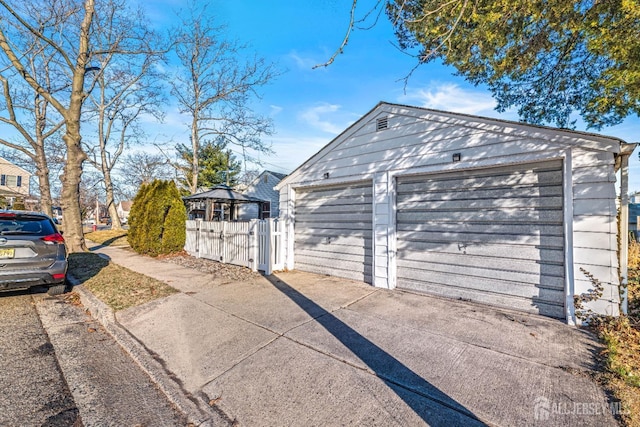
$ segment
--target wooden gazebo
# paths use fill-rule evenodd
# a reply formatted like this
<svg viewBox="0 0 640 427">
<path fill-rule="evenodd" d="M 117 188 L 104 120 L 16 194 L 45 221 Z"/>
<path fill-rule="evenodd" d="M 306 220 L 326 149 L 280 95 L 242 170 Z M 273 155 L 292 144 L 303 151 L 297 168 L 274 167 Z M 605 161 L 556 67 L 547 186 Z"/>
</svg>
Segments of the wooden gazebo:
<svg viewBox="0 0 640 427">
<path fill-rule="evenodd" d="M 260 205 L 269 201 L 244 195 L 235 191 L 226 185 L 218 185 L 211 190 L 185 197 L 184 198 L 187 207 L 187 211 L 190 219 L 202 219 L 206 221 L 233 221 L 238 219 L 238 214 L 237 209 L 240 204 L 245 204 L 250 203 Z"/>
</svg>

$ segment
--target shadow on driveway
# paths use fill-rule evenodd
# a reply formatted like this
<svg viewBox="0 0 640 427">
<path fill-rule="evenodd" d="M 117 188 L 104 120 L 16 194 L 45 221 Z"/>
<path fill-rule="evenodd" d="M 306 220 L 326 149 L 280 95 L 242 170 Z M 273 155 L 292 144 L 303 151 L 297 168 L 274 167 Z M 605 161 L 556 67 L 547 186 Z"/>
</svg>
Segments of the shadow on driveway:
<svg viewBox="0 0 640 427">
<path fill-rule="evenodd" d="M 481 421 L 468 409 L 444 393 L 414 372 L 391 355 L 379 347 L 328 311 L 274 275 L 265 277 L 280 291 L 311 316 L 319 324 L 359 358 L 378 377 L 420 417 L 429 425 L 454 425 L 459 423 L 453 420 L 458 419 L 463 425 L 487 425 Z M 424 397 L 438 404 L 425 406 Z M 443 406 L 442 411 L 434 411 L 433 406 Z M 410 389 L 404 384 L 412 384 Z"/>
</svg>

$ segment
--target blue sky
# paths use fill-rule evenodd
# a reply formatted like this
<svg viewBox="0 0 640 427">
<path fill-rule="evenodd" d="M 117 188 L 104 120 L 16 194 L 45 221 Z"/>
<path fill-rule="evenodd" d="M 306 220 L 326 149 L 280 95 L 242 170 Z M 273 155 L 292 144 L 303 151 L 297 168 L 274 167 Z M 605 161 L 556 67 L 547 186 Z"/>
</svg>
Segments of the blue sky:
<svg viewBox="0 0 640 427">
<path fill-rule="evenodd" d="M 318 0 L 309 2 L 240 0 L 207 2 L 209 11 L 219 23 L 227 25 L 226 36 L 249 44 L 254 52 L 277 65 L 284 73 L 262 91 L 263 97 L 252 106 L 259 112 L 273 118 L 276 133 L 263 139 L 271 144 L 275 154 L 261 157 L 263 168 L 281 172 L 290 172 L 382 100 L 444 110 L 512 120 L 518 120 L 516 112 L 498 113 L 494 109 L 495 103 L 487 89 L 470 85 L 462 78 L 454 75 L 454 70 L 438 64 L 430 64 L 417 68 L 405 86 L 403 79 L 414 67 L 416 60 L 394 47 L 395 40 L 391 25 L 383 14 L 373 29 L 354 31 L 344 53 L 330 67 L 313 70 L 313 65 L 325 62 L 340 44 L 348 25 L 351 0 Z M 168 114 L 164 124 L 154 127 L 155 135 L 149 135 L 151 140 L 185 140 L 189 129 L 181 124 L 188 121 L 173 108 Z M 183 0 L 144 1 L 150 20 L 159 27 L 167 27 L 176 19 L 171 11 L 183 6 Z M 628 142 L 640 141 L 640 120 L 633 116 L 618 126 L 601 129 L 598 133 L 621 138 Z M 636 152 L 631 159 L 630 190 L 640 190 L 640 163 Z M 371 0 L 360 0 L 360 15 L 376 2 Z"/>
</svg>

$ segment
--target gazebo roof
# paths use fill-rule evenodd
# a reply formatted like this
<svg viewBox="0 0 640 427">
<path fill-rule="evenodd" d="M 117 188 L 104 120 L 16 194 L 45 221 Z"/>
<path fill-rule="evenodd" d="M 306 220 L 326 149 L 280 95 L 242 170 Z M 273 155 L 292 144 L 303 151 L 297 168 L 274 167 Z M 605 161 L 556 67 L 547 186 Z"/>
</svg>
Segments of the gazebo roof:
<svg viewBox="0 0 640 427">
<path fill-rule="evenodd" d="M 208 191 L 184 197 L 184 200 L 200 201 L 205 200 L 211 200 L 217 202 L 249 203 L 254 203 L 267 202 L 264 200 L 244 195 L 233 190 L 229 187 L 225 185 L 219 185 Z"/>
</svg>

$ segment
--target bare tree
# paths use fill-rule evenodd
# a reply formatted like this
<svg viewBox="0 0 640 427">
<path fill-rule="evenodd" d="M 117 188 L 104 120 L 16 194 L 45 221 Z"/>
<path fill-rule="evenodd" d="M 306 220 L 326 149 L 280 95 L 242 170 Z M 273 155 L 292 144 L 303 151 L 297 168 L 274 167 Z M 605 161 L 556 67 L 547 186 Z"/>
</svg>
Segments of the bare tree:
<svg viewBox="0 0 640 427">
<path fill-rule="evenodd" d="M 262 58 L 250 58 L 243 63 L 241 58 L 245 57 L 246 47 L 236 42 L 223 39 L 224 28 L 215 25 L 211 17 L 206 15 L 206 9 L 198 10 L 193 6 L 182 19 L 176 42 L 175 48 L 181 67 L 180 73 L 171 80 L 172 88 L 171 94 L 178 100 L 181 113 L 189 115 L 190 121 L 190 135 L 193 154 L 190 190 L 193 194 L 198 186 L 199 159 L 198 152 L 202 141 L 223 139 L 227 142 L 242 147 L 244 153 L 247 148 L 259 152 L 270 152 L 270 147 L 261 142 L 261 135 L 271 134 L 271 120 L 254 113 L 248 106 L 253 97 L 259 97 L 257 90 L 271 81 L 277 74 L 273 65 L 266 63 Z"/>
<path fill-rule="evenodd" d="M 159 85 L 161 79 L 154 66 L 162 59 L 161 53 L 157 53 L 151 37 L 140 41 L 145 44 L 137 49 L 148 53 L 120 59 L 117 63 L 109 64 L 111 57 L 107 55 L 101 58 L 100 67 L 106 70 L 101 74 L 90 97 L 88 120 L 90 129 L 95 122 L 96 139 L 87 138 L 86 148 L 89 163 L 102 173 L 106 195 L 106 206 L 112 221 L 112 229 L 122 229 L 116 206 L 112 173 L 125 149 L 144 139 L 144 131 L 140 125 L 141 120 L 155 119 L 159 120 L 163 117 L 160 107 L 163 100 L 162 89 Z"/>
<path fill-rule="evenodd" d="M 67 99 L 48 90 L 45 84 L 29 71 L 24 62 L 25 52 L 19 50 L 19 46 L 11 41 L 20 36 L 15 32 L 11 32 L 6 23 L 0 30 L 0 47 L 15 70 L 32 88 L 36 93 L 44 98 L 55 108 L 65 121 L 63 140 L 66 146 L 66 159 L 63 176 L 62 203 L 67 243 L 70 251 L 81 251 L 86 250 L 82 228 L 79 201 L 79 189 L 81 181 L 82 163 L 86 157 L 81 147 L 80 124 L 81 111 L 85 96 L 85 78 L 90 58 L 90 32 L 95 12 L 95 0 L 85 0 L 82 12 L 72 4 L 61 5 L 60 15 L 66 17 L 64 24 L 70 24 L 80 14 L 80 24 L 76 27 L 77 33 L 73 33 L 70 25 L 65 29 L 64 36 L 59 36 L 47 22 L 41 22 L 28 15 L 29 8 L 14 9 L 4 0 L 0 0 L 0 4 L 5 12 L 4 22 L 9 21 L 17 28 L 28 30 L 34 39 L 40 40 L 54 51 L 60 64 L 65 66 L 68 73 L 68 82 L 70 89 Z"/>
<path fill-rule="evenodd" d="M 137 41 L 146 39 L 147 34 L 143 26 L 137 26 L 124 0 L 84 0 L 80 2 L 73 0 L 54 0 L 40 4 L 35 8 L 31 2 L 11 2 L 0 0 L 1 23 L 0 28 L 0 47 L 12 69 L 31 87 L 34 92 L 46 100 L 64 120 L 63 135 L 66 150 L 62 181 L 61 202 L 65 227 L 65 237 L 70 251 L 85 251 L 86 247 L 82 230 L 82 217 L 80 207 L 80 189 L 83 163 L 88 157 L 82 147 L 81 124 L 82 110 L 88 95 L 105 70 L 92 65 L 92 60 L 108 55 L 114 56 L 139 54 Z M 29 70 L 26 60 L 27 50 L 34 42 L 24 41 L 25 32 L 33 40 L 39 40 L 51 56 L 51 65 L 56 67 L 57 84 L 61 91 L 52 91 L 40 77 Z M 43 20 L 36 10 L 47 7 L 51 12 L 52 20 Z M 97 37 L 101 34 L 110 34 L 110 37 Z"/>
<path fill-rule="evenodd" d="M 64 122 L 60 120 L 55 123 L 50 123 L 51 114 L 48 114 L 48 101 L 39 95 L 31 96 L 32 103 L 29 103 L 28 97 L 31 93 L 26 93 L 22 87 L 20 92 L 12 91 L 9 80 L 5 75 L 0 75 L 0 82 L 7 116 L 0 116 L 0 122 L 14 128 L 20 136 L 13 140 L 6 137 L 0 137 L 0 144 L 17 151 L 28 158 L 35 167 L 35 171 L 38 181 L 40 196 L 40 204 L 42 211 L 51 216 L 52 212 L 52 200 L 49 176 L 49 169 L 46 152 L 46 144 L 49 139 L 58 132 Z"/>
<path fill-rule="evenodd" d="M 134 194 L 142 184 L 147 184 L 156 179 L 172 179 L 175 174 L 171 161 L 161 154 L 154 154 L 141 151 L 127 155 L 124 159 L 122 168 L 123 174 L 127 176 L 129 184 L 135 188 Z"/>
<path fill-rule="evenodd" d="M 52 200 L 47 151 L 57 145 L 49 143 L 54 137 L 59 138 L 58 132 L 64 123 L 61 116 L 49 108 L 50 102 L 40 94 L 34 92 L 25 81 L 15 74 L 15 69 L 9 67 L 0 73 L 0 81 L 5 115 L 0 115 L 0 123 L 6 125 L 18 135 L 15 139 L 7 136 L 0 137 L 0 143 L 28 158 L 31 164 L 35 166 L 35 171 L 38 181 L 40 196 L 40 207 L 47 215 L 52 215 Z M 29 38 L 24 32 L 22 28 L 22 39 L 31 44 L 25 50 L 24 62 L 30 73 L 43 83 L 49 92 L 55 93 L 62 89 L 55 86 L 54 81 L 57 77 L 53 73 L 51 63 L 54 57 L 47 50 L 42 40 Z M 53 16 L 50 10 L 44 8 L 38 10 L 40 21 L 49 22 L 53 25 L 59 27 L 61 21 Z M 11 135 L 8 131 L 2 135 Z"/>
</svg>

